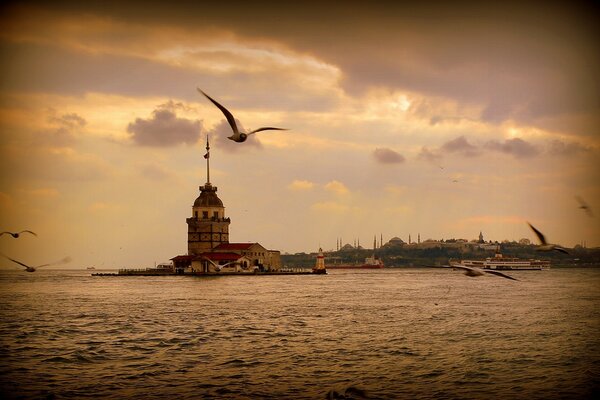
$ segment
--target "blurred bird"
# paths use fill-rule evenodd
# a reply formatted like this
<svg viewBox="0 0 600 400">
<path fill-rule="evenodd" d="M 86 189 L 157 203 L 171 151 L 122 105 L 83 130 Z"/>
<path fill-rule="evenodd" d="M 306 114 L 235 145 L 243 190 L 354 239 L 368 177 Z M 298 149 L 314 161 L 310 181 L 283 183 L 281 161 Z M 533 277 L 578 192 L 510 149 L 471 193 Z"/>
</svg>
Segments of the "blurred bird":
<svg viewBox="0 0 600 400">
<path fill-rule="evenodd" d="M 284 128 L 268 127 L 263 127 L 253 130 L 249 132 L 241 132 L 239 131 L 235 120 L 232 114 L 224 107 L 201 90 L 202 89 L 197 88 L 197 90 L 210 100 L 216 107 L 220 109 L 225 116 L 227 120 L 233 131 L 233 135 L 227 138 L 236 142 L 240 143 L 245 141 L 249 135 L 254 134 L 261 131 L 268 130 L 289 130 Z"/>
<path fill-rule="evenodd" d="M 23 230 L 23 231 L 12 233 L 14 232 L 9 232 L 7 231 L 0 233 L 0 236 L 7 234 L 11 235 L 14 238 L 19 238 L 20 234 L 25 233 L 29 233 L 35 236 L 37 236 L 37 234 L 29 230 Z"/>
<path fill-rule="evenodd" d="M 0 253 L 0 255 L 1 255 L 11 261 L 20 265 L 24 267 L 26 272 L 34 272 L 39 268 L 52 265 L 58 265 L 67 263 L 71 261 L 71 257 L 66 257 L 58 261 L 37 266 L 33 267 L 11 258 L 5 255 Z"/>
<path fill-rule="evenodd" d="M 576 200 L 578 201 L 580 205 L 579 208 L 584 210 L 587 214 L 588 216 L 593 217 L 593 214 L 591 209 L 587 203 L 579 196 L 575 196 Z"/>
<path fill-rule="evenodd" d="M 463 270 L 465 275 L 471 277 L 475 277 L 484 276 L 486 273 L 517 281 L 519 280 L 510 276 L 494 270 L 481 269 L 481 268 L 465 266 L 461 265 L 451 265 L 449 266 L 443 266 L 440 268 L 450 268 Z"/>
<path fill-rule="evenodd" d="M 527 223 L 534 232 L 538 238 L 541 244 L 536 250 L 541 251 L 551 251 L 553 250 L 561 252 L 566 254 L 570 254 L 569 253 L 566 249 L 556 245 L 552 244 L 548 244 L 543 234 L 528 222 Z"/>
<path fill-rule="evenodd" d="M 207 261 L 213 265 L 219 273 L 221 270 L 221 269 L 232 264 L 238 263 L 236 262 L 238 261 L 234 261 L 223 264 L 218 264 L 216 263 L 212 260 L 206 257 L 202 258 Z"/>
</svg>

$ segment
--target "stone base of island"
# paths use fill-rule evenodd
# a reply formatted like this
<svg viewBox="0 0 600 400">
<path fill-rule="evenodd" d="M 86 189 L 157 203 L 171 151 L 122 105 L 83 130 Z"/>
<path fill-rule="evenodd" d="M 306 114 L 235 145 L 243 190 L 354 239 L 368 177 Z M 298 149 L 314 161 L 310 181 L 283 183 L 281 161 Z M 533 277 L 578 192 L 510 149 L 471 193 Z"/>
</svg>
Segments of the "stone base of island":
<svg viewBox="0 0 600 400">
<path fill-rule="evenodd" d="M 315 273 L 312 269 L 300 268 L 282 268 L 278 270 L 265 270 L 255 269 L 251 271 L 181 271 L 177 271 L 172 268 L 157 268 L 135 269 L 120 269 L 117 273 L 105 272 L 99 272 L 90 274 L 93 276 L 253 276 L 276 275 L 306 275 Z"/>
</svg>

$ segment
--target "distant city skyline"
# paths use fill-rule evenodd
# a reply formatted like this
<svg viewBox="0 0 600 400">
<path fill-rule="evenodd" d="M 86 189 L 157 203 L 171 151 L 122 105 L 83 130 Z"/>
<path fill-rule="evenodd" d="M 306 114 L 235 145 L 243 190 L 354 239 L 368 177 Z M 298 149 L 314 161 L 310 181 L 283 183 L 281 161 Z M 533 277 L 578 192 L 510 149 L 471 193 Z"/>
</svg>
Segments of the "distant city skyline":
<svg viewBox="0 0 600 400">
<path fill-rule="evenodd" d="M 264 247 L 290 253 L 334 246 L 336 238 L 359 238 L 363 246 L 372 246 L 373 235 L 431 238 L 469 238 L 482 230 L 487 238 L 526 238 L 536 243 L 527 221 L 543 232 L 550 241 L 570 248 L 585 241 L 589 247 L 600 246 L 600 167 L 600 90 L 596 11 L 586 3 L 521 4 L 466 2 L 447 4 L 364 4 L 360 2 L 278 4 L 190 4 L 130 1 L 117 3 L 25 0 L 0 5 L 2 67 L 0 94 L 0 213 L 1 231 L 35 230 L 37 237 L 0 237 L 0 251 L 33 266 L 71 255 L 73 267 L 145 267 L 187 252 L 187 219 L 206 175 L 204 154 L 207 134 L 211 139 L 210 177 L 230 219 L 230 242 L 260 242 Z M 240 144 L 227 139 L 232 130 L 221 111 L 197 91 L 198 87 L 224 106 L 250 130 L 263 126 L 284 127 L 289 131 L 263 131 Z"/>
</svg>

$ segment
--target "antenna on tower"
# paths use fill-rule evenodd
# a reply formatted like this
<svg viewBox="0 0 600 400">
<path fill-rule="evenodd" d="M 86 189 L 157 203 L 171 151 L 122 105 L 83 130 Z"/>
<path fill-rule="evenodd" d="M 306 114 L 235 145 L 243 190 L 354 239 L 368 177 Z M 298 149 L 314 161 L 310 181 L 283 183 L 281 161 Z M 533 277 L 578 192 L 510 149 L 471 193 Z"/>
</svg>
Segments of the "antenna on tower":
<svg viewBox="0 0 600 400">
<path fill-rule="evenodd" d="M 209 162 L 210 156 L 209 137 L 207 133 L 206 152 L 206 153 L 204 156 L 207 162 L 207 185 L 210 185 L 210 179 Z"/>
</svg>

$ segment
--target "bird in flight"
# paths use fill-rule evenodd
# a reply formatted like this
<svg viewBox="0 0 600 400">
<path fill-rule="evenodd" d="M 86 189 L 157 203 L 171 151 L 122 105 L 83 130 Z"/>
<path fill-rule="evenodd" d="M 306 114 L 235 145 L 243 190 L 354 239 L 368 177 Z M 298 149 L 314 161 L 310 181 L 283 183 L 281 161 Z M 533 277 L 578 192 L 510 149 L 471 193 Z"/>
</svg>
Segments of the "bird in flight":
<svg viewBox="0 0 600 400">
<path fill-rule="evenodd" d="M 547 242 L 544 235 L 538 230 L 528 222 L 527 223 L 534 232 L 538 238 L 541 244 L 537 249 L 539 251 L 551 251 L 553 250 L 561 252 L 566 254 L 570 254 L 569 253 L 566 249 L 556 245 L 547 243 Z"/>
<path fill-rule="evenodd" d="M 484 276 L 486 273 L 517 281 L 519 280 L 510 276 L 494 270 L 483 269 L 475 267 L 471 267 L 462 265 L 455 264 L 448 266 L 441 266 L 441 268 L 449 268 L 458 269 L 464 271 L 464 274 L 470 277 L 475 277 Z"/>
<path fill-rule="evenodd" d="M 37 236 L 37 234 L 29 230 L 22 230 L 24 231 L 16 232 L 9 232 L 7 231 L 0 233 L 0 236 L 7 234 L 11 235 L 14 238 L 19 238 L 19 236 L 23 233 L 29 233 L 35 236 Z"/>
<path fill-rule="evenodd" d="M 3 254 L 0 254 L 9 260 L 24 267 L 26 272 L 34 272 L 39 268 L 52 265 L 58 265 L 67 263 L 71 261 L 71 257 L 66 257 L 58 261 L 37 266 L 30 266 L 19 261 L 11 258 Z"/>
<path fill-rule="evenodd" d="M 216 107 L 220 109 L 225 116 L 233 132 L 233 135 L 227 138 L 239 143 L 246 141 L 247 137 L 252 134 L 262 131 L 267 130 L 289 130 L 284 128 L 270 127 L 263 127 L 253 130 L 249 132 L 240 132 L 238 128 L 235 120 L 232 114 L 227 109 L 205 93 L 201 89 L 197 88 L 197 90 L 210 100 Z"/>
<path fill-rule="evenodd" d="M 579 196 L 575 196 L 576 200 L 578 201 L 580 205 L 579 208 L 584 210 L 587 214 L 588 216 L 593 217 L 593 214 L 591 209 L 587 203 Z"/>
</svg>

